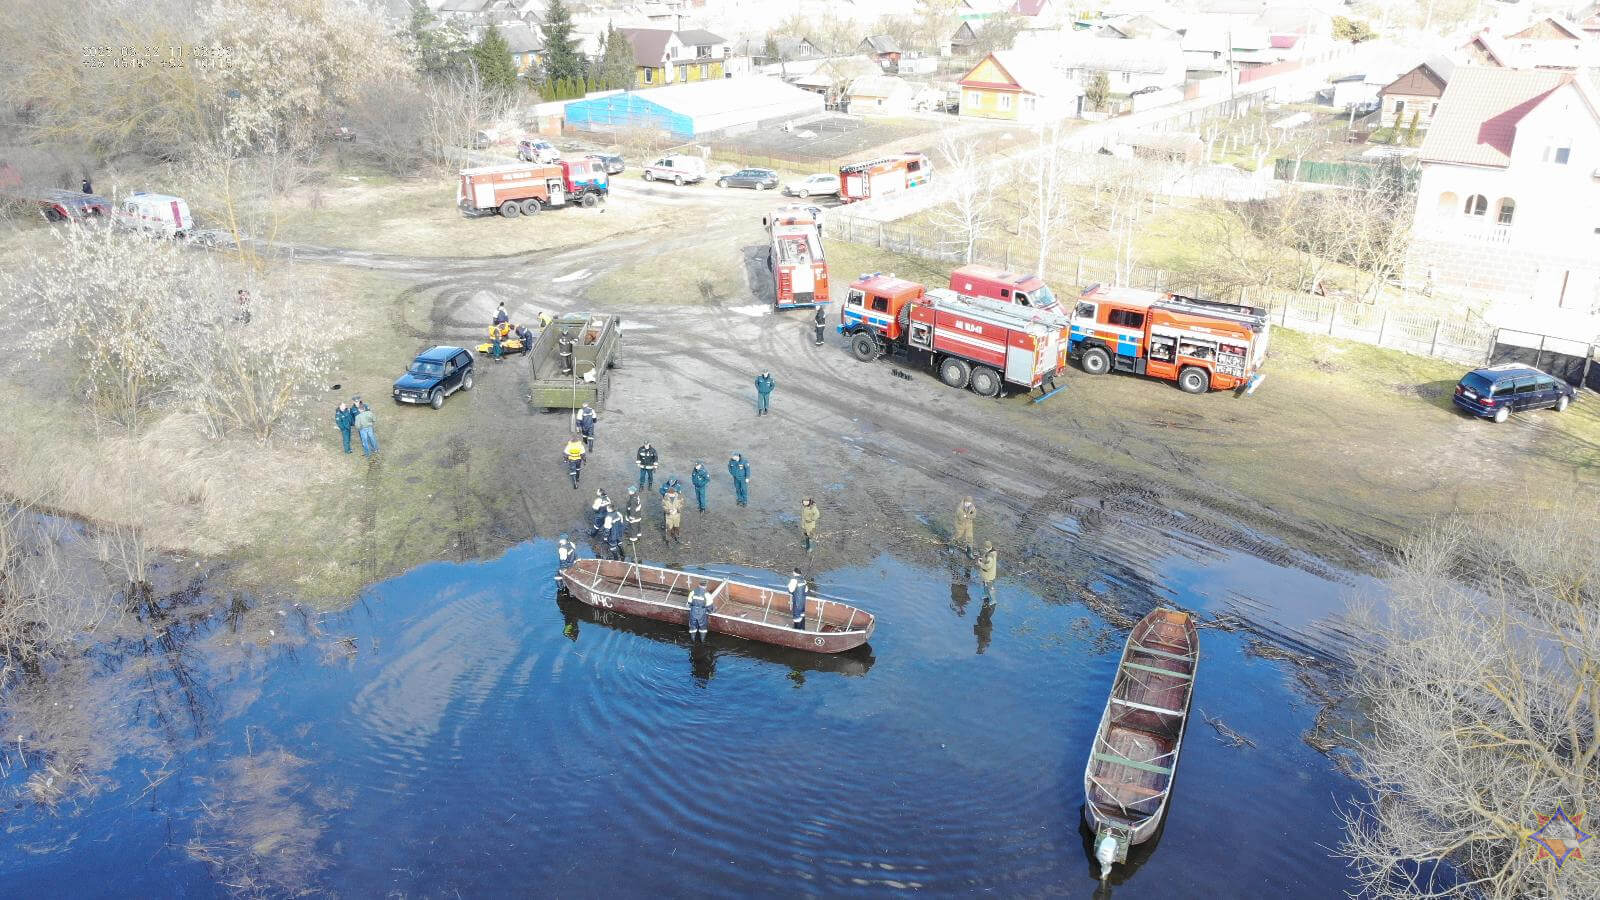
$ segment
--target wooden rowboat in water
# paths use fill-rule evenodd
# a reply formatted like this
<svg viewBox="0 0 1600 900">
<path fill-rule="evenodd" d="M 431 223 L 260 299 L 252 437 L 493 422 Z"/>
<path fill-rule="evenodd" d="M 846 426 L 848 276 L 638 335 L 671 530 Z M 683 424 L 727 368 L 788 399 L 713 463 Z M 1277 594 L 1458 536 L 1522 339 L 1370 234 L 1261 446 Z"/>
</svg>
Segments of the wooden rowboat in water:
<svg viewBox="0 0 1600 900">
<path fill-rule="evenodd" d="M 1108 876 L 1113 863 L 1126 861 L 1129 846 L 1147 841 L 1157 830 L 1165 813 L 1179 757 L 1199 655 L 1197 632 L 1191 616 L 1176 610 L 1156 608 L 1135 625 L 1126 644 L 1084 773 L 1085 817 L 1094 835 L 1095 858 L 1100 862 L 1102 879 Z"/>
<path fill-rule="evenodd" d="M 807 598 L 805 630 L 793 628 L 788 592 L 711 576 L 624 561 L 581 559 L 558 575 L 571 596 L 590 606 L 674 623 L 688 627 L 688 593 L 702 580 L 716 605 L 708 620 L 709 631 L 817 653 L 839 653 L 863 645 L 870 637 L 876 624 L 874 615 L 838 600 L 812 593 Z"/>
</svg>

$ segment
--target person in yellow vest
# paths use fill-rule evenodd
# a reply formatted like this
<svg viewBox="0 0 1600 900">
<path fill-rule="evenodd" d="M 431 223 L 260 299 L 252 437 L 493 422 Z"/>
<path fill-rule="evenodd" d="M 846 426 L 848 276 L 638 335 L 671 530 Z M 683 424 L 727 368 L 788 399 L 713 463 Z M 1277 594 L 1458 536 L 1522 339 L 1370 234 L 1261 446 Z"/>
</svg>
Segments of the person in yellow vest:
<svg viewBox="0 0 1600 900">
<path fill-rule="evenodd" d="M 564 449 L 564 456 L 568 463 L 570 476 L 574 490 L 578 488 L 585 455 L 587 451 L 586 445 L 579 433 L 573 431 Z"/>
</svg>

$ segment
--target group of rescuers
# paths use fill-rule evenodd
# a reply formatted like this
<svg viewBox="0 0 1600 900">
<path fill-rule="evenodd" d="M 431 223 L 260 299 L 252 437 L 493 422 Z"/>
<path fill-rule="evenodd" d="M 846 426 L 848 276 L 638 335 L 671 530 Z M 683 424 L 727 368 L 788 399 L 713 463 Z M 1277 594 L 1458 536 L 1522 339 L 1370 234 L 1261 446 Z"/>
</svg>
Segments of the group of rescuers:
<svg viewBox="0 0 1600 900">
<path fill-rule="evenodd" d="M 655 473 L 660 464 L 660 453 L 648 442 L 639 447 L 634 457 L 639 471 L 638 484 L 629 486 L 624 507 L 618 511 L 604 489 L 598 489 L 589 505 L 591 538 L 605 540 L 611 559 L 638 561 L 638 543 L 643 531 L 643 492 L 655 486 Z M 964 497 L 955 511 L 951 547 L 978 564 L 978 574 L 985 590 L 985 605 L 992 606 L 995 600 L 994 586 L 998 567 L 998 554 L 991 541 L 986 541 L 975 555 L 974 534 L 977 512 L 972 496 Z M 576 412 L 577 427 L 563 451 L 574 488 L 578 487 L 584 458 L 592 449 L 598 416 L 588 403 Z M 661 497 L 664 535 L 668 543 L 681 543 L 680 529 L 685 502 L 682 482 L 671 475 L 657 489 Z M 688 597 L 689 629 L 692 637 L 703 638 L 707 634 L 709 615 L 715 611 L 715 600 L 708 591 L 708 581 L 700 579 Z M 795 630 L 804 630 L 809 585 L 800 568 L 795 568 L 787 584 Z M 732 453 L 728 465 L 738 506 L 747 506 L 750 464 L 744 453 Z M 812 551 L 822 512 L 812 497 L 801 500 L 800 524 L 804 550 Z M 712 478 L 703 461 L 696 461 L 690 476 L 699 513 L 707 511 L 707 488 Z M 768 371 L 757 377 L 757 416 L 767 415 L 774 382 Z M 577 560 L 578 546 L 564 533 L 557 545 L 558 571 L 570 568 Z"/>
<path fill-rule="evenodd" d="M 642 492 L 654 486 L 654 476 L 660 462 L 659 452 L 648 441 L 639 448 L 635 458 L 639 471 L 638 484 L 628 487 L 628 499 L 620 512 L 603 489 L 597 490 L 591 505 L 590 537 L 605 539 L 611 559 L 638 558 L 637 544 L 642 534 L 643 510 Z M 562 452 L 574 490 L 578 488 L 585 458 L 592 450 L 598 416 L 587 402 L 576 412 L 574 429 Z M 660 487 L 666 541 L 681 543 L 680 529 L 684 501 L 681 480 L 671 475 Z M 977 509 L 969 495 L 957 507 L 951 545 L 970 560 L 975 558 L 973 535 Z M 707 582 L 702 578 L 689 594 L 689 629 L 692 637 L 703 638 L 716 601 L 707 592 Z M 528 348 L 533 335 L 524 327 L 511 325 L 503 303 L 497 309 L 490 331 L 493 359 L 503 358 L 503 343 L 514 334 Z M 985 541 L 977 559 L 987 605 L 993 605 L 999 555 L 991 542 Z M 747 506 L 751 466 L 743 453 L 732 453 L 727 465 L 738 506 Z M 808 584 L 800 569 L 795 568 L 788 583 L 794 629 L 804 630 Z M 805 552 L 811 552 L 822 513 L 812 497 L 803 498 L 801 505 L 800 522 Z M 768 370 L 755 377 L 757 417 L 768 415 L 776 381 Z M 706 491 L 712 477 L 703 462 L 697 461 L 690 474 L 698 511 L 707 511 Z M 566 570 L 575 563 L 578 547 L 563 533 L 557 546 L 559 570 Z M 572 338 L 563 332 L 560 348 L 564 372 L 571 373 Z M 819 307 L 813 324 L 815 344 L 822 344 L 826 313 Z M 540 329 L 550 325 L 550 316 L 540 313 Z"/>
</svg>

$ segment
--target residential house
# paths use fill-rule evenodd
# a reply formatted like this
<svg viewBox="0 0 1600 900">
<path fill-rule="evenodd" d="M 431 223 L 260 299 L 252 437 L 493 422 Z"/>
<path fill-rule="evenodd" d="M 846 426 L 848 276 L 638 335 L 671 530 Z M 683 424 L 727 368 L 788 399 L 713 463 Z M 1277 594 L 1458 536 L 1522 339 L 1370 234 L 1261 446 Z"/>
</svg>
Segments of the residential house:
<svg viewBox="0 0 1600 900">
<path fill-rule="evenodd" d="M 1575 25 L 1591 39 L 1600 38 L 1600 2 L 1591 5 L 1577 15 Z"/>
<path fill-rule="evenodd" d="M 963 20 L 948 40 L 951 56 L 967 56 L 976 52 L 979 34 L 985 25 L 982 19 Z"/>
<path fill-rule="evenodd" d="M 1106 38 L 1124 39 L 1179 40 L 1182 35 L 1148 15 L 1139 14 L 1105 20 L 1098 32 L 1099 36 Z"/>
<path fill-rule="evenodd" d="M 766 33 L 749 35 L 734 44 L 730 54 L 750 57 L 754 66 L 766 66 L 784 62 L 796 62 L 821 58 L 825 55 L 809 38 L 802 36 L 779 36 L 773 37 L 777 52 L 776 56 L 768 56 Z"/>
<path fill-rule="evenodd" d="M 1443 57 L 1431 57 L 1384 86 L 1378 93 L 1382 105 L 1381 126 L 1393 128 L 1407 128 L 1414 121 L 1419 128 L 1429 127 L 1455 66 L 1451 61 Z"/>
<path fill-rule="evenodd" d="M 864 39 L 856 50 L 873 58 L 883 72 L 891 74 L 897 73 L 902 55 L 902 50 L 894 39 L 886 35 L 873 35 Z"/>
<path fill-rule="evenodd" d="M 1252 26 L 1243 26 L 1238 28 L 1191 28 L 1184 33 L 1180 44 L 1187 72 L 1204 77 L 1211 74 L 1226 72 L 1233 68 L 1243 69 L 1256 67 L 1277 61 L 1280 57 L 1272 46 L 1271 37 L 1262 29 Z"/>
<path fill-rule="evenodd" d="M 809 72 L 795 79 L 792 83 L 797 87 L 823 96 L 825 104 L 831 109 L 843 104 L 845 93 L 849 86 L 863 76 L 881 74 L 878 62 L 868 56 L 857 56 L 833 58 L 822 62 Z"/>
<path fill-rule="evenodd" d="M 1145 39 L 1108 39 L 1091 32 L 1064 30 L 1029 31 L 1019 34 L 1015 46 L 1016 50 L 1042 60 L 1082 88 L 1086 88 L 1097 72 L 1106 72 L 1110 93 L 1125 96 L 1150 87 L 1158 89 L 1181 88 L 1186 78 L 1186 64 L 1181 46 L 1177 41 Z"/>
<path fill-rule="evenodd" d="M 618 32 L 626 38 L 633 48 L 636 66 L 636 87 L 643 88 L 690 81 L 724 79 L 729 46 L 726 40 L 708 31 L 697 29 L 678 31 L 650 28 L 619 28 Z"/>
<path fill-rule="evenodd" d="M 1384 86 L 1393 81 L 1392 74 L 1384 72 L 1366 72 L 1345 75 L 1331 79 L 1332 90 L 1332 106 L 1339 110 L 1349 110 L 1353 108 L 1363 111 L 1363 115 L 1377 107 L 1380 102 L 1380 93 Z"/>
<path fill-rule="evenodd" d="M 1050 121 L 1079 114 L 1082 106 L 1082 89 L 1034 55 L 1016 50 L 1002 50 L 989 53 L 960 80 L 959 115 L 980 118 L 1010 120 L 1026 123 Z"/>
<path fill-rule="evenodd" d="M 1558 16 L 1544 16 L 1513 32 L 1497 36 L 1486 28 L 1473 36 L 1457 51 L 1457 61 L 1469 64 L 1522 68 L 1572 69 L 1600 64 L 1600 43 L 1591 34 L 1569 20 Z"/>
<path fill-rule="evenodd" d="M 899 77 L 879 74 L 874 74 L 855 79 L 846 90 L 846 111 L 853 115 L 902 115 L 910 110 L 916 91 L 909 83 Z"/>
<path fill-rule="evenodd" d="M 1420 153 L 1421 165 L 1409 278 L 1467 298 L 1516 299 L 1526 305 L 1590 311 L 1600 304 L 1600 125 L 1600 88 L 1592 72 L 1459 66 L 1452 71 Z"/>
<path fill-rule="evenodd" d="M 464 26 L 480 23 L 481 18 L 491 5 L 492 0 L 445 0 L 433 10 L 440 21 L 454 21 Z"/>
<path fill-rule="evenodd" d="M 1022 17 L 1035 27 L 1040 25 L 1049 26 L 1055 25 L 1066 15 L 1064 3 L 1059 6 L 1054 0 L 1014 0 L 1008 11 Z"/>
</svg>

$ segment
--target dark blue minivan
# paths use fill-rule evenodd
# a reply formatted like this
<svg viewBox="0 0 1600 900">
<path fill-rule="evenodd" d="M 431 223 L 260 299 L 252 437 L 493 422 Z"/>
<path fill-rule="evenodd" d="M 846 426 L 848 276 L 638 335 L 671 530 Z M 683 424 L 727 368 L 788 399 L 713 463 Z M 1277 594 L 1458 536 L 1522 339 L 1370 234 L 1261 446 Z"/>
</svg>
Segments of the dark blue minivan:
<svg viewBox="0 0 1600 900">
<path fill-rule="evenodd" d="M 1490 418 L 1497 423 L 1503 423 L 1512 412 L 1544 408 L 1562 411 L 1575 399 L 1575 390 L 1567 383 L 1532 367 L 1518 364 L 1504 364 L 1475 370 L 1463 377 L 1455 390 L 1453 400 L 1457 406 L 1477 416 Z"/>
</svg>

